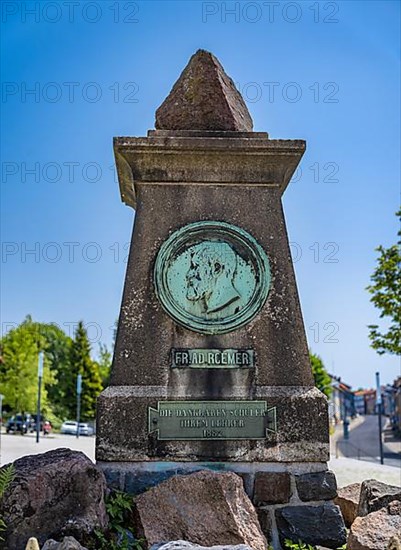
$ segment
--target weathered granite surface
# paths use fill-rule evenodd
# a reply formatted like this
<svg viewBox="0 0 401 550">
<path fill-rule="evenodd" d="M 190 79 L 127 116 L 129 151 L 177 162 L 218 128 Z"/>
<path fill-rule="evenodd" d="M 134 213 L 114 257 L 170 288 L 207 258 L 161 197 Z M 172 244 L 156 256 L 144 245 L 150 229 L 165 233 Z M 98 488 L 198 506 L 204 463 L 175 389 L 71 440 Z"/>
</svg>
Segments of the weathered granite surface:
<svg viewBox="0 0 401 550">
<path fill-rule="evenodd" d="M 264 196 L 268 197 L 267 191 L 276 188 L 283 194 L 305 151 L 306 145 L 304 140 L 291 140 L 269 139 L 268 134 L 264 132 L 257 133 L 247 132 L 176 132 L 158 130 L 148 132 L 148 137 L 114 137 L 114 151 L 122 201 L 136 210 L 139 187 L 154 183 L 184 186 L 198 184 L 202 187 L 209 186 L 224 185 L 226 195 L 228 186 L 264 186 Z"/>
<path fill-rule="evenodd" d="M 254 500 L 256 479 L 259 474 L 283 473 L 293 477 L 298 473 L 321 472 L 327 469 L 326 464 L 321 462 L 292 462 L 288 463 L 278 462 L 208 461 L 178 461 L 174 462 L 157 460 L 151 461 L 146 460 L 141 462 L 99 462 L 99 467 L 104 471 L 109 487 L 127 492 L 133 495 L 141 494 L 150 488 L 176 475 L 184 475 L 207 469 L 217 472 L 233 472 L 242 478 L 245 490 L 251 500 Z"/>
<path fill-rule="evenodd" d="M 340 510 L 337 505 L 327 504 L 316 506 L 289 506 L 277 509 L 275 513 L 280 539 L 283 545 L 285 539 L 289 539 L 295 541 L 301 540 L 305 543 L 336 549 L 341 546 L 346 542 L 346 531 L 341 514 Z"/>
<path fill-rule="evenodd" d="M 362 482 L 358 510 L 358 516 L 364 516 L 372 512 L 377 511 L 387 506 L 391 502 L 396 501 L 401 502 L 401 487 L 389 485 L 372 479 Z"/>
<path fill-rule="evenodd" d="M 159 129 L 176 130 L 215 130 L 238 131 L 252 131 L 253 123 L 245 103 L 241 95 L 237 90 L 233 81 L 225 72 L 217 58 L 211 53 L 204 50 L 198 50 L 192 57 L 168 96 L 157 110 L 155 127 Z"/>
<path fill-rule="evenodd" d="M 302 501 L 325 500 L 331 500 L 335 498 L 337 494 L 337 485 L 334 473 L 330 471 L 325 471 L 325 472 L 301 474 L 296 476 L 296 485 L 299 497 Z"/>
<path fill-rule="evenodd" d="M 152 545 L 151 550 L 253 550 L 247 545 L 242 544 L 236 545 L 219 545 L 206 547 L 193 543 L 186 541 L 180 540 L 178 541 L 173 541 L 165 543 Z"/>
<path fill-rule="evenodd" d="M 368 514 L 362 517 L 357 517 L 351 527 L 347 545 L 347 550 L 386 550 L 390 545 L 392 540 L 401 539 L 401 513 L 390 514 L 386 507 L 379 510 Z"/>
<path fill-rule="evenodd" d="M 163 392 L 164 388 L 152 388 L 111 386 L 102 393 L 98 401 L 98 415 L 99 419 L 97 431 L 97 460 L 106 461 L 180 460 L 187 461 L 208 460 L 215 461 L 224 460 L 241 461 L 326 462 L 329 458 L 328 422 L 326 398 L 315 388 L 305 387 L 276 387 L 258 386 L 254 391 L 258 399 L 263 398 L 272 406 L 277 406 L 277 423 L 280 428 L 277 433 L 269 433 L 265 440 L 211 441 L 161 441 L 147 431 L 147 413 L 149 405 L 154 407 L 158 400 L 171 399 L 184 399 L 186 396 L 177 392 Z M 249 388 L 243 388 L 243 393 L 234 387 L 235 393 L 226 386 L 223 375 L 219 386 L 217 373 L 209 398 L 221 396 L 227 399 L 245 399 L 249 397 Z M 192 398 L 204 398 L 203 394 L 193 393 Z M 150 396 L 143 396 L 144 392 L 154 394 Z"/>
<path fill-rule="evenodd" d="M 15 473 L 14 480 L 6 491 L 0 503 L 0 514 L 6 522 L 7 529 L 3 535 L 5 550 L 24 550 L 28 539 L 34 534 L 42 545 L 49 538 L 59 538 L 70 534 L 81 541 L 95 530 L 106 528 L 108 521 L 105 508 L 104 497 L 106 486 L 104 475 L 84 453 L 61 448 L 42 454 L 26 456 L 14 461 Z"/>
<path fill-rule="evenodd" d="M 135 201 L 137 209 L 117 337 L 110 387 L 100 396 L 98 411 L 97 460 L 173 460 L 178 457 L 185 460 L 209 459 L 266 460 L 299 460 L 324 461 L 328 459 L 327 407 L 324 396 L 312 389 L 313 381 L 280 197 L 304 150 L 303 142 L 273 142 L 265 137 L 210 137 L 166 136 L 133 139 L 121 138 L 115 145 L 120 181 L 126 202 Z M 206 336 L 180 327 L 164 312 L 155 294 L 152 276 L 152 268 L 160 245 L 173 231 L 195 220 L 221 220 L 240 226 L 253 235 L 268 253 L 272 274 L 272 285 L 267 302 L 258 315 L 241 329 L 222 335 Z M 270 406 L 276 405 L 280 429 L 276 436 L 269 435 L 264 445 L 259 442 L 160 442 L 147 433 L 147 406 L 157 407 L 157 401 L 169 399 L 254 399 L 267 397 Z M 170 369 L 170 352 L 172 348 L 254 348 L 256 355 L 256 368 L 226 370 Z M 221 174 L 220 167 L 230 167 L 223 184 L 215 182 Z M 243 173 L 249 161 L 250 172 Z M 125 417 L 131 422 L 120 422 Z"/>
<path fill-rule="evenodd" d="M 360 495 L 361 485 L 360 483 L 354 483 L 338 489 L 338 493 L 336 498 L 334 499 L 334 503 L 340 507 L 344 520 L 346 527 L 350 527 L 354 521 L 357 516 Z"/>
<path fill-rule="evenodd" d="M 47 540 L 41 550 L 87 550 L 87 548 L 82 546 L 74 537 L 69 536 L 64 538 L 61 542 L 56 541 L 52 539 Z"/>
<path fill-rule="evenodd" d="M 98 417 L 97 460 L 141 460 L 150 455 L 173 459 L 172 444 L 158 442 L 156 453 L 153 438 L 145 433 L 147 406 L 156 406 L 159 399 L 244 399 L 268 396 L 272 405 L 284 405 L 277 409 L 281 426 L 277 437 L 282 439 L 281 451 L 272 449 L 268 439 L 264 450 L 249 454 L 251 460 L 262 459 L 270 454 L 272 460 L 279 459 L 300 460 L 302 452 L 306 460 L 328 460 L 327 407 L 323 396 L 314 392 L 308 352 L 280 201 L 279 183 L 276 188 L 256 185 L 189 185 L 136 183 L 136 194 L 139 199 L 118 331 L 110 388 L 100 397 Z M 180 327 L 163 311 L 154 291 L 152 279 L 152 268 L 159 246 L 172 231 L 196 219 L 222 220 L 238 225 L 251 233 L 268 252 L 272 273 L 272 286 L 267 302 L 255 319 L 238 331 L 217 336 L 205 336 Z M 240 348 L 249 346 L 256 350 L 256 368 L 252 370 L 218 371 L 169 368 L 170 347 L 183 348 L 215 347 L 220 348 Z M 240 443 L 233 453 L 231 443 L 195 442 L 191 444 L 176 442 L 177 456 L 194 457 L 201 450 L 199 458 L 209 458 L 211 454 L 207 449 L 222 448 L 216 458 L 242 456 L 247 449 L 260 447 L 260 443 Z M 117 421 L 121 414 L 131 419 L 131 423 Z M 165 216 L 166 209 L 174 209 L 174 216 Z M 291 444 L 283 454 L 286 439 Z M 155 171 L 153 177 L 160 179 L 160 171 Z M 130 398 L 135 398 L 135 405 L 129 404 Z M 127 428 L 133 428 L 141 433 L 133 433 Z M 285 394 L 285 386 L 293 393 Z M 146 338 L 152 334 L 152 343 Z M 218 138 L 213 141 L 228 141 Z"/>
<path fill-rule="evenodd" d="M 134 528 L 139 537 L 145 538 L 148 546 L 168 540 L 188 540 L 203 546 L 248 544 L 253 550 L 265 550 L 266 542 L 259 525 L 255 509 L 244 491 L 242 480 L 233 473 L 217 473 L 209 471 L 203 471 L 185 476 L 175 476 L 135 498 Z"/>
<path fill-rule="evenodd" d="M 253 500 L 256 506 L 261 506 L 263 505 L 280 503 L 281 504 L 288 503 L 292 494 L 291 485 L 291 477 L 289 472 L 258 472 L 255 477 L 255 481 L 254 496 Z"/>
</svg>

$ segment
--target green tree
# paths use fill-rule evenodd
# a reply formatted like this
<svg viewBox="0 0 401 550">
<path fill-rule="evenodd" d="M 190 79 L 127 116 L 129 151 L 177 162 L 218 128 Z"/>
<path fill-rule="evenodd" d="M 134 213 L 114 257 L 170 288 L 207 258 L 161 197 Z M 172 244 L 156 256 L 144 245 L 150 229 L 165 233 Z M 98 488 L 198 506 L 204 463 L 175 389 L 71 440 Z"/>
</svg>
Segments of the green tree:
<svg viewBox="0 0 401 550">
<path fill-rule="evenodd" d="M 66 416 L 66 406 L 69 402 L 69 396 L 66 394 L 63 382 L 70 369 L 70 350 L 72 339 L 61 329 L 55 324 L 34 322 L 28 315 L 29 325 L 28 323 L 29 330 L 34 336 L 35 340 L 40 343 L 41 349 L 45 351 L 49 366 L 52 376 L 43 382 L 48 396 L 48 401 L 52 411 L 57 417 L 62 418 Z"/>
<path fill-rule="evenodd" d="M 332 393 L 331 379 L 325 368 L 321 357 L 316 354 L 309 352 L 310 357 L 311 365 L 316 387 L 321 391 L 328 397 L 330 397 Z"/>
<path fill-rule="evenodd" d="M 399 238 L 398 243 L 388 248 L 381 246 L 375 249 L 379 252 L 376 269 L 371 277 L 372 284 L 367 287 L 367 289 L 371 295 L 370 301 L 380 310 L 380 318 L 388 320 L 389 326 L 379 330 L 379 325 L 367 325 L 370 330 L 369 335 L 371 342 L 371 346 L 380 354 L 388 353 L 397 355 L 401 355 L 401 238 Z M 401 208 L 396 215 L 401 219 Z M 398 232 L 398 238 L 401 237 L 401 229 Z"/>
<path fill-rule="evenodd" d="M 112 352 L 108 348 L 106 344 L 99 343 L 99 348 L 98 357 L 98 361 L 99 372 L 101 377 L 102 383 L 102 387 L 104 388 L 108 386 L 110 376 L 110 372 L 112 361 Z"/>
<path fill-rule="evenodd" d="M 72 339 L 62 330 L 57 326 L 53 324 L 40 324 L 39 328 L 47 344 L 46 350 L 46 354 L 50 361 L 50 368 L 53 375 L 52 383 L 46 385 L 49 400 L 54 413 L 61 419 L 66 417 L 68 408 L 69 398 L 63 381 L 70 371 L 70 352 L 72 343 Z"/>
<path fill-rule="evenodd" d="M 47 414 L 51 409 L 47 389 L 54 381 L 54 375 L 50 368 L 51 362 L 47 352 L 47 341 L 37 329 L 37 326 L 28 315 L 25 320 L 19 326 L 12 329 L 1 339 L 1 350 L 2 360 L 0 372 L 0 380 L 1 390 L 4 395 L 4 402 L 5 408 L 13 412 L 35 412 L 37 404 L 38 372 L 38 361 L 39 351 L 45 351 L 44 362 L 42 397 L 42 410 Z"/>
<path fill-rule="evenodd" d="M 68 411 L 70 417 L 74 419 L 76 408 L 76 381 L 78 373 L 82 375 L 81 417 L 84 419 L 94 419 L 96 410 L 96 400 L 99 394 L 102 390 L 101 378 L 98 365 L 90 356 L 91 349 L 87 333 L 82 321 L 79 321 L 70 350 L 70 371 L 65 380 L 65 384 L 66 394 L 69 398 Z"/>
</svg>

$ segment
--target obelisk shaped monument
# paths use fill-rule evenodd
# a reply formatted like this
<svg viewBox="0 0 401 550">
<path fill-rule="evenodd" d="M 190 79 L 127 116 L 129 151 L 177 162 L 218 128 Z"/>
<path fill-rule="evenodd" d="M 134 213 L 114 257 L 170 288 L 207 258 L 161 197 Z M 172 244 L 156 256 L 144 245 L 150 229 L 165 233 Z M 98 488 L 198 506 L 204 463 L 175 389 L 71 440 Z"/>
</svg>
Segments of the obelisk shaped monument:
<svg viewBox="0 0 401 550">
<path fill-rule="evenodd" d="M 122 200 L 136 212 L 120 315 L 110 385 L 99 397 L 98 408 L 96 457 L 111 484 L 135 494 L 178 472 L 183 473 L 208 468 L 234 471 L 243 476 L 247 491 L 259 508 L 276 541 L 278 527 L 281 536 L 312 501 L 318 516 L 322 511 L 334 526 L 340 523 L 338 509 L 328 502 L 335 494 L 335 481 L 326 464 L 329 457 L 328 403 L 314 384 L 281 201 L 282 196 L 306 148 L 303 140 L 275 140 L 263 132 L 255 132 L 246 104 L 217 59 L 210 53 L 200 49 L 192 58 L 156 114 L 156 130 L 149 131 L 147 137 L 118 137 L 113 141 Z"/>
</svg>

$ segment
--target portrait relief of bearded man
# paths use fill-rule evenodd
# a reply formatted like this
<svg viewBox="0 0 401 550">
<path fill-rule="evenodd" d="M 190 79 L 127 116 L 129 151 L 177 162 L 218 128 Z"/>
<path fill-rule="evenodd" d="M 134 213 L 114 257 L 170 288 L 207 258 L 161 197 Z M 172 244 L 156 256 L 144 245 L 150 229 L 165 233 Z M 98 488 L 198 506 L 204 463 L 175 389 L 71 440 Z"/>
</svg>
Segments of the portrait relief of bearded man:
<svg viewBox="0 0 401 550">
<path fill-rule="evenodd" d="M 229 244 L 222 242 L 208 242 L 193 246 L 190 253 L 190 265 L 186 275 L 187 286 L 186 297 L 189 301 L 194 302 L 202 301 L 205 313 L 212 313 L 221 311 L 225 308 L 241 298 L 240 294 L 234 286 L 234 280 L 237 269 L 237 257 L 234 251 Z"/>
</svg>

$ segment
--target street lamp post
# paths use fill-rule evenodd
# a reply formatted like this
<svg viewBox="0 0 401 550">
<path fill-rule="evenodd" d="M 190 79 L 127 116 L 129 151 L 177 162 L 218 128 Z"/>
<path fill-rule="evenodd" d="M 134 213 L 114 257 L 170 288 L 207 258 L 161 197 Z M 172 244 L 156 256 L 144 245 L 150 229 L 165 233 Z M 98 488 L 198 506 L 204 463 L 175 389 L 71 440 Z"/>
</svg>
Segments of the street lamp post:
<svg viewBox="0 0 401 550">
<path fill-rule="evenodd" d="M 40 351 L 38 361 L 38 389 L 37 408 L 36 431 L 36 442 L 39 443 L 40 437 L 40 431 L 41 409 L 41 389 L 43 374 L 43 363 L 44 355 L 43 351 Z"/>
<path fill-rule="evenodd" d="M 343 415 L 344 413 L 343 420 L 343 436 L 344 440 L 348 440 L 349 438 L 349 429 L 348 410 L 348 406 L 345 400 L 344 402 L 344 409 Z"/>
<path fill-rule="evenodd" d="M 77 426 L 76 437 L 79 438 L 79 431 L 80 415 L 81 403 L 82 383 L 82 375 L 78 373 L 77 378 L 76 388 L 77 396 Z"/>
<path fill-rule="evenodd" d="M 380 381 L 380 373 L 376 371 L 376 402 L 378 414 L 379 434 L 380 461 L 381 464 L 384 464 L 383 450 L 382 431 L 382 401 Z"/>
</svg>

